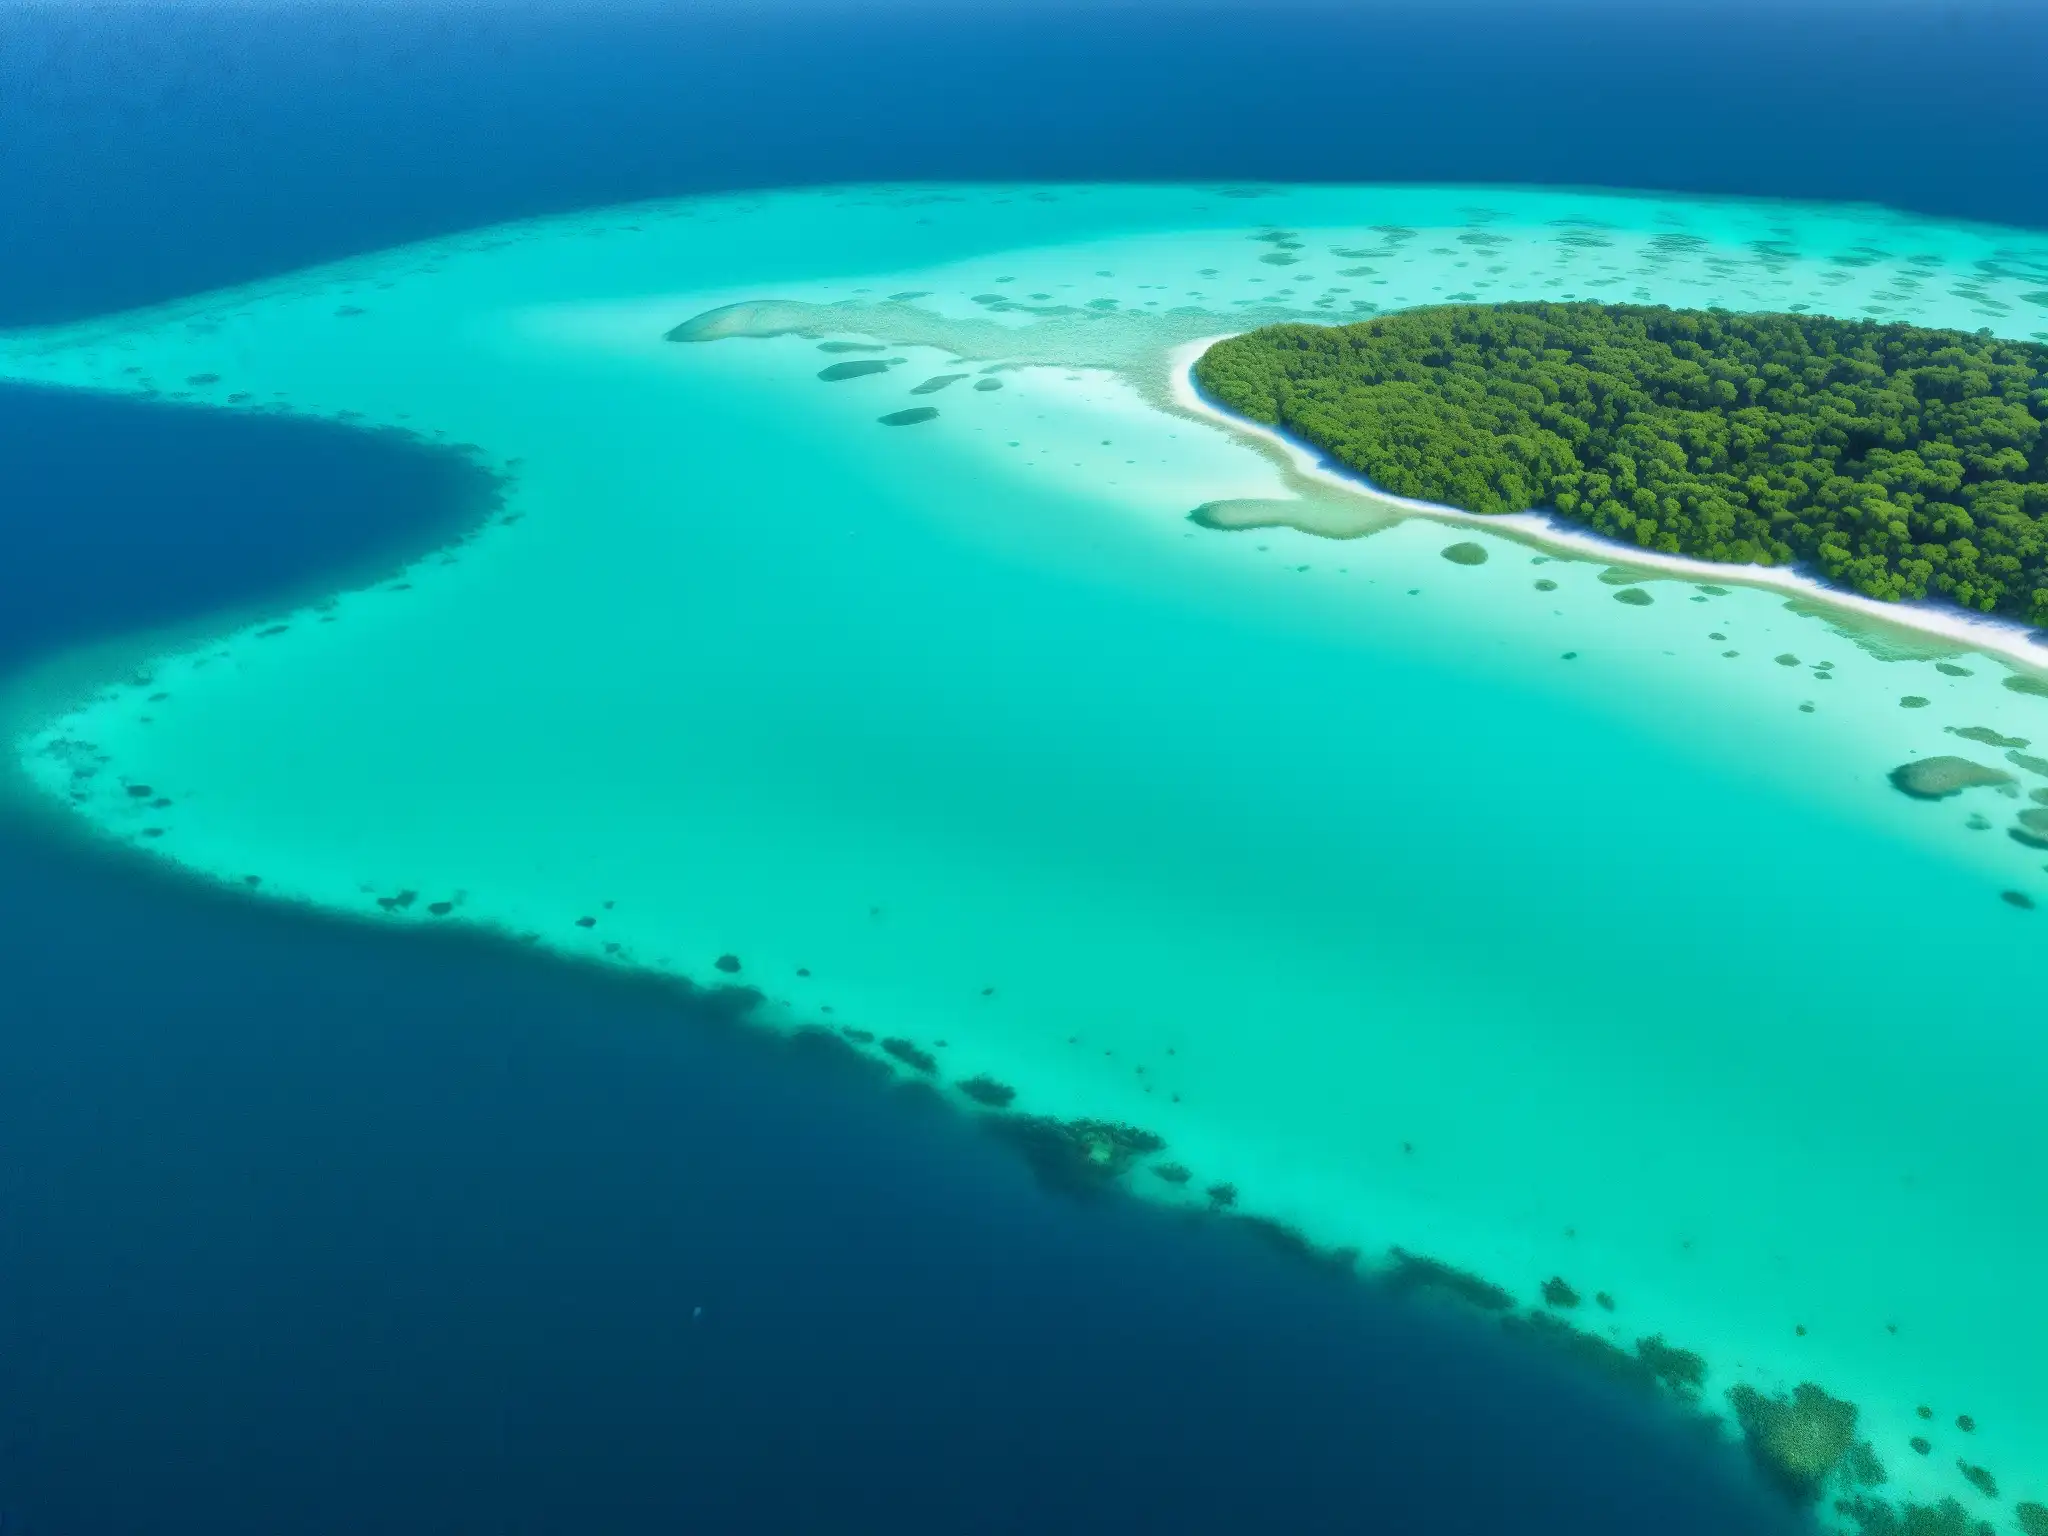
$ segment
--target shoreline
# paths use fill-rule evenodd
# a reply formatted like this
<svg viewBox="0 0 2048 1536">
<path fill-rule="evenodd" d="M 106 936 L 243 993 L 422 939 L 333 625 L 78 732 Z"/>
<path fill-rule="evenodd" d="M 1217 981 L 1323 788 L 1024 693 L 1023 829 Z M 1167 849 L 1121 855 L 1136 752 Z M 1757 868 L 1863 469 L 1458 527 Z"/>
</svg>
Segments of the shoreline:
<svg viewBox="0 0 2048 1536">
<path fill-rule="evenodd" d="M 1896 603 L 1848 592 L 1788 568 L 1728 564 L 1632 547 L 1538 511 L 1488 515 L 1387 492 L 1300 439 L 1226 411 L 1205 397 L 1194 382 L 1193 366 L 1208 348 L 1243 332 L 1232 332 L 1188 342 L 1168 353 L 1168 385 L 1173 404 L 1234 431 L 1263 440 L 1281 449 L 1298 472 L 1311 479 L 1402 513 L 1470 527 L 1509 528 L 1553 549 L 1678 576 L 1768 589 L 1835 608 L 1861 619 L 1873 620 L 2048 674 L 2048 641 L 2018 622 L 1925 603 Z M 1286 524 L 1314 537 L 1333 537 L 1295 524 Z"/>
</svg>

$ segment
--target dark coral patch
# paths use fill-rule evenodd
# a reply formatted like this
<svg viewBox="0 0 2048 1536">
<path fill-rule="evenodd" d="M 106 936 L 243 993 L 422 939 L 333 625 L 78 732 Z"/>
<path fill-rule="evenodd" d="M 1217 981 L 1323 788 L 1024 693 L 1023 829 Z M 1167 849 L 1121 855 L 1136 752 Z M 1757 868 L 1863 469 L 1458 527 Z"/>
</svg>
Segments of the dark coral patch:
<svg viewBox="0 0 2048 1536">
<path fill-rule="evenodd" d="M 1790 1396 L 1767 1397 L 1748 1385 L 1737 1386 L 1728 1394 L 1752 1457 L 1762 1472 L 1789 1495 L 1803 1502 L 1817 1498 L 1828 1478 L 1853 1447 L 1858 1412 L 1854 1404 L 1833 1397 L 1813 1383 L 1801 1383 Z"/>
<path fill-rule="evenodd" d="M 881 1047 L 888 1055 L 917 1071 L 928 1074 L 936 1071 L 937 1063 L 935 1056 L 908 1040 L 898 1037 L 882 1039 Z"/>
<path fill-rule="evenodd" d="M 1507 1290 L 1476 1275 L 1435 1259 L 1411 1254 L 1397 1247 L 1390 1251 L 1393 1263 L 1385 1278 L 1388 1288 L 1397 1294 L 1432 1294 L 1452 1297 L 1483 1310 L 1500 1311 L 1513 1307 L 1514 1298 Z"/>
<path fill-rule="evenodd" d="M 1967 1463 L 1958 1457 L 1957 1466 L 1959 1471 L 1965 1479 L 1987 1497 L 1995 1500 L 2000 1497 L 1997 1483 L 1992 1473 L 1983 1466 Z"/>
<path fill-rule="evenodd" d="M 2030 745 L 2030 739 L 2006 736 L 1988 727 L 1974 726 L 1961 728 L 1947 727 L 1948 732 L 1957 736 L 2001 749 L 2022 749 Z"/>
<path fill-rule="evenodd" d="M 858 359 L 831 364 L 818 371 L 816 377 L 823 382 L 837 382 L 888 371 L 890 363 L 875 359 Z"/>
<path fill-rule="evenodd" d="M 1661 1337 L 1651 1336 L 1637 1340 L 1636 1355 L 1650 1375 L 1662 1385 L 1681 1397 L 1689 1399 L 1696 1397 L 1705 1379 L 1705 1359 L 1697 1353 L 1665 1344 Z"/>
<path fill-rule="evenodd" d="M 1015 1089 L 982 1073 L 959 1083 L 960 1091 L 975 1102 L 994 1108 L 1005 1108 L 1017 1097 Z"/>
<path fill-rule="evenodd" d="M 1514 1338 L 1559 1352 L 1579 1366 L 1636 1389 L 1655 1392 L 1657 1383 L 1641 1359 L 1599 1336 L 1576 1327 L 1549 1312 L 1504 1316 L 1501 1324 Z"/>
<path fill-rule="evenodd" d="M 892 1075 L 886 1065 L 856 1048 L 830 1029 L 817 1025 L 803 1025 L 792 1031 L 788 1040 L 789 1048 L 799 1057 L 813 1061 L 858 1080 L 881 1086 L 888 1084 Z"/>
<path fill-rule="evenodd" d="M 885 414 L 877 418 L 880 423 L 889 426 L 904 426 L 917 424 L 932 420 L 940 414 L 936 407 L 924 406 L 911 408 Z"/>
<path fill-rule="evenodd" d="M 1226 1219 L 1235 1227 L 1248 1233 L 1286 1256 L 1331 1273 L 1348 1276 L 1354 1273 L 1358 1253 L 1354 1248 L 1325 1249 L 1313 1243 L 1295 1227 L 1269 1218 L 1254 1216 L 1233 1216 Z"/>
<path fill-rule="evenodd" d="M 1894 787 L 1910 797 L 1931 800 L 1944 798 L 1974 787 L 2011 783 L 2013 777 L 2002 770 L 1991 768 L 1956 756 L 1934 756 L 1903 764 L 1893 769 L 1888 776 Z"/>
<path fill-rule="evenodd" d="M 1040 1181 L 1057 1192 L 1080 1195 L 1096 1194 L 1111 1185 L 1143 1156 L 1163 1149 L 1165 1142 L 1155 1134 L 1126 1124 L 1089 1119 L 1065 1121 L 1045 1116 L 1002 1114 L 983 1117 L 983 1124 L 1019 1151 Z"/>
</svg>

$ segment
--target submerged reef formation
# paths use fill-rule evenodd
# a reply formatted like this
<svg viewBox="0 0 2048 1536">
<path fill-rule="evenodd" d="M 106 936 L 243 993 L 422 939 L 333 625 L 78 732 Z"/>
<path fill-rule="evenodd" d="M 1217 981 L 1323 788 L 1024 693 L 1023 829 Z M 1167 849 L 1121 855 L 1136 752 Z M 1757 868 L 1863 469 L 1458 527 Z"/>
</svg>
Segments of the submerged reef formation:
<svg viewBox="0 0 2048 1536">
<path fill-rule="evenodd" d="M 1097 1194 L 1111 1187 L 1142 1158 L 1164 1149 L 1165 1141 L 1154 1133 L 1127 1124 L 1087 1118 L 1064 1120 L 1049 1115 L 991 1115 L 986 1122 L 998 1136 L 1018 1150 L 1036 1175 L 1049 1187 L 1071 1194 Z"/>
<path fill-rule="evenodd" d="M 1892 769 L 1889 776 L 1894 787 L 1910 797 L 1929 800 L 1947 798 L 1970 788 L 2008 784 L 2014 779 L 2011 774 L 1956 756 L 1943 755 L 1917 760 Z"/>
<path fill-rule="evenodd" d="M 1855 1430 L 1858 1413 L 1855 1405 L 1833 1397 L 1817 1385 L 1802 1382 L 1790 1396 L 1767 1397 L 1747 1385 L 1735 1387 L 1729 1397 L 1749 1451 L 1765 1474 L 1800 1499 L 1816 1498 L 1833 1472 L 1846 1460 L 1856 1442 Z"/>
<path fill-rule="evenodd" d="M 1230 410 L 1303 438 L 1390 491 L 1488 514 L 1552 507 L 1566 519 L 1650 550 L 1741 564 L 1811 563 L 1834 582 L 1881 600 L 1936 598 L 2048 625 L 2048 346 L 1972 333 L 1809 314 L 1748 314 L 1589 302 L 1430 306 L 1338 327 L 1282 323 L 1216 343 L 1195 365 L 1200 388 Z"/>
</svg>

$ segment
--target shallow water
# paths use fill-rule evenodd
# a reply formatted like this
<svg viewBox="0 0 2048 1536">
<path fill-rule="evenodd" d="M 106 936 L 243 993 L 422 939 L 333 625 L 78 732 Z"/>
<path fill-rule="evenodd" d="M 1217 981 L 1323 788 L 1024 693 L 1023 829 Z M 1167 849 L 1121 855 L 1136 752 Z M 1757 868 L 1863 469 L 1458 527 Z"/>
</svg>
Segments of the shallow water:
<svg viewBox="0 0 2048 1536">
<path fill-rule="evenodd" d="M 1199 503 L 1304 494 L 1278 460 L 1167 407 L 1163 361 L 1173 344 L 1276 313 L 1333 317 L 1441 298 L 1559 296 L 1816 308 L 2025 333 L 2048 258 L 2036 236 L 1851 210 L 1452 189 L 970 188 L 841 190 L 676 203 L 491 231 L 147 313 L 0 341 L 0 371 L 24 379 L 341 418 L 458 444 L 505 485 L 488 527 L 388 579 L 173 652 L 22 737 L 29 773 L 98 829 L 223 883 L 392 923 L 483 924 L 577 956 L 764 989 L 763 1024 L 847 1024 L 931 1052 L 944 1082 L 990 1075 L 1030 1114 L 1129 1121 L 1167 1142 L 1127 1176 L 1147 1196 L 1202 1206 L 1212 1185 L 1324 1247 L 1426 1254 L 1488 1277 L 1530 1308 L 1550 1275 L 1616 1302 L 1587 1326 L 1624 1344 L 1654 1333 L 1707 1356 L 1706 1394 L 1814 1380 L 1855 1401 L 1898 1494 L 1976 1500 L 1956 1457 L 1991 1466 L 2009 1499 L 2044 1496 L 2048 1411 L 2032 1388 L 2048 1343 L 2029 1301 L 2048 1241 L 2014 1217 L 2041 1170 L 2040 1045 L 2022 1010 L 2045 919 L 2000 894 L 2048 899 L 2042 854 L 2005 834 L 2036 774 L 1935 804 L 1899 795 L 1886 772 L 1921 754 L 2003 759 L 1953 728 L 2048 742 L 2048 706 L 1987 657 L 1896 653 L 1758 591 L 1623 577 L 1486 534 L 1483 566 L 1441 558 L 1470 532 L 1416 517 L 1357 541 L 1192 526 Z M 780 315 L 810 333 L 671 343 L 670 326 L 755 299 L 836 307 Z M 821 340 L 878 345 L 886 370 L 834 379 Z M 1976 1422 L 1913 1457 L 1917 1404 Z M 929 420 L 881 426 L 949 372 Z"/>
<path fill-rule="evenodd" d="M 1001 1529 L 1240 1531 L 1261 1520 L 1308 1530 L 1369 1504 L 1377 1517 L 1454 1533 L 1528 1522 L 1629 1536 L 1653 1523 L 1680 1536 L 1801 1529 L 1728 1450 L 1716 1456 L 1672 1416 L 1529 1360 L 1442 1310 L 1375 1301 L 1220 1223 L 1045 1190 L 982 1129 L 815 1042 L 749 1028 L 664 986 L 520 951 L 464 928 L 372 925 L 223 891 L 92 836 L 83 822 L 15 801 L 0 806 L 7 1007 L 0 1016 L 0 1513 L 10 1531 L 53 1532 L 607 1531 Z M 76 392 L 4 392 L 8 483 L 33 488 L 35 561 L 0 562 L 0 656 L 11 669 L 57 645 L 146 623 L 171 636 L 392 559 L 392 541 L 430 543 L 477 505 L 461 463 L 324 423 L 176 410 Z M 61 684 L 113 659 L 89 650 L 44 683 Z"/>
</svg>

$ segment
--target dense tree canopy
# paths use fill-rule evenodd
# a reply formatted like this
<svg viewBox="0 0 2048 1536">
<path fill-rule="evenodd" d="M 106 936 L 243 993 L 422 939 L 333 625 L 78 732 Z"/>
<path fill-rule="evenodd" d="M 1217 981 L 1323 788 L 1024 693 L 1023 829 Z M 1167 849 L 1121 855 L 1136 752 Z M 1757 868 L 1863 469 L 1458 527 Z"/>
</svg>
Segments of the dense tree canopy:
<svg viewBox="0 0 2048 1536">
<path fill-rule="evenodd" d="M 1484 513 L 1543 508 L 1644 548 L 1739 563 L 1807 563 L 1833 581 L 1881 599 L 1935 597 L 2048 625 L 2048 347 L 1976 334 L 1810 315 L 1733 313 L 1584 303 L 1431 306 L 1341 327 L 1279 324 L 1216 344 L 1196 364 L 1197 384 L 1220 405 L 1310 442 L 1390 491 Z"/>
</svg>

